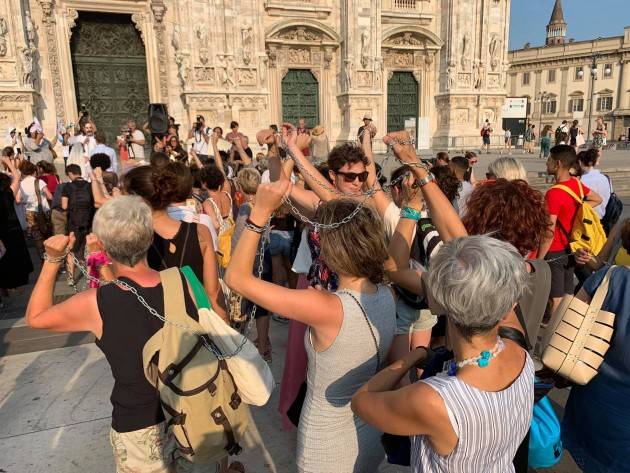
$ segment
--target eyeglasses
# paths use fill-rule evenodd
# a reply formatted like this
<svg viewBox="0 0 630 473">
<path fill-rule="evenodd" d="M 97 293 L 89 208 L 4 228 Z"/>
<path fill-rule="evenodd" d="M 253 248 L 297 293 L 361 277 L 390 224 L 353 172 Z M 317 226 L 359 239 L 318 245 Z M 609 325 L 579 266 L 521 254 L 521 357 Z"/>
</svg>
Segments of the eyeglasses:
<svg viewBox="0 0 630 473">
<path fill-rule="evenodd" d="M 362 183 L 366 181 L 369 175 L 368 171 L 365 171 L 360 173 L 348 172 L 336 171 L 336 174 L 343 176 L 344 181 L 348 183 L 352 183 L 353 182 L 358 178 L 359 182 L 363 182 Z"/>
</svg>

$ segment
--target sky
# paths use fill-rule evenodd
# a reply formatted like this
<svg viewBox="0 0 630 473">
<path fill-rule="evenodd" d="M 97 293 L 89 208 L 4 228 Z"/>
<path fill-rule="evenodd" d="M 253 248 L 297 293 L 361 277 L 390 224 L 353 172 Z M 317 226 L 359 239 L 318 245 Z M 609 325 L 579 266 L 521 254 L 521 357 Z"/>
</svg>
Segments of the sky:
<svg viewBox="0 0 630 473">
<path fill-rule="evenodd" d="M 568 25 L 567 38 L 578 40 L 594 39 L 600 36 L 619 36 L 623 35 L 624 26 L 630 26 L 630 0 L 563 0 L 562 3 L 565 20 Z M 555 0 L 511 0 L 511 16 L 509 49 L 521 49 L 525 43 L 530 42 L 532 46 L 539 46 L 544 44 L 546 36 L 546 26 L 550 18 Z M 597 12 L 593 11 L 596 5 Z"/>
</svg>

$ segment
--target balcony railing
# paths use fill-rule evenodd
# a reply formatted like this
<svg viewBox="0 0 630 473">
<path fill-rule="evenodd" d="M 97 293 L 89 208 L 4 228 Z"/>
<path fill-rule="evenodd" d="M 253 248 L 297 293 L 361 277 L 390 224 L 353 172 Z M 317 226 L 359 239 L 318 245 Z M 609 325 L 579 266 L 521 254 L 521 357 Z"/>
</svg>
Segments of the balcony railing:
<svg viewBox="0 0 630 473">
<path fill-rule="evenodd" d="M 420 12 L 420 4 L 422 0 L 384 0 L 384 7 L 386 10 L 402 12 Z"/>
</svg>

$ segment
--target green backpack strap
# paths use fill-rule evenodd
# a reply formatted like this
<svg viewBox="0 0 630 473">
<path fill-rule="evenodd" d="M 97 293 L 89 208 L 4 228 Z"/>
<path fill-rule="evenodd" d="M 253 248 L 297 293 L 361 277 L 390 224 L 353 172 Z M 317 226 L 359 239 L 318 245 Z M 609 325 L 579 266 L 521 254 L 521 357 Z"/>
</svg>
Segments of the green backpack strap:
<svg viewBox="0 0 630 473">
<path fill-rule="evenodd" d="M 198 310 L 204 308 L 207 309 L 213 308 L 207 296 L 207 295 L 203 286 L 199 280 L 190 266 L 183 266 L 181 270 L 189 284 L 193 292 L 195 299 Z"/>
</svg>

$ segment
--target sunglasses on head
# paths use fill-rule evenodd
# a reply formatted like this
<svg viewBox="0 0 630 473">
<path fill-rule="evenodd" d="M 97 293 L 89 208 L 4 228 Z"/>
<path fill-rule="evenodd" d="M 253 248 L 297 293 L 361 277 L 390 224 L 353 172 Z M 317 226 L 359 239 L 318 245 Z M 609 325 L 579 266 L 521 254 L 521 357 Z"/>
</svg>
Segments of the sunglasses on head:
<svg viewBox="0 0 630 473">
<path fill-rule="evenodd" d="M 365 182 L 367 179 L 369 174 L 368 171 L 364 171 L 360 173 L 351 172 L 347 172 L 337 171 L 336 174 L 343 176 L 344 181 L 349 183 L 353 182 L 358 178 L 359 182 Z"/>
</svg>

